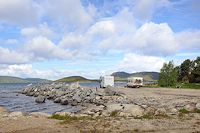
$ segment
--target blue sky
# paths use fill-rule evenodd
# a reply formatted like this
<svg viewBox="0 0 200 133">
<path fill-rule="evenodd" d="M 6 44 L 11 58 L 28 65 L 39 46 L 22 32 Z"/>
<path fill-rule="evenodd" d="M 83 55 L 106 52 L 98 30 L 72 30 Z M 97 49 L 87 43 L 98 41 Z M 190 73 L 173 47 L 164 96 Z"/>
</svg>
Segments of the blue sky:
<svg viewBox="0 0 200 133">
<path fill-rule="evenodd" d="M 78 75 L 84 76 L 88 78 L 97 78 L 101 75 L 110 74 L 116 71 L 136 72 L 143 71 L 159 71 L 164 62 L 172 60 L 178 66 L 184 59 L 194 59 L 200 55 L 200 0 L 55 0 L 0 0 L 0 75 L 16 76 L 23 77 L 35 77 L 51 79 L 56 79 L 67 76 Z"/>
</svg>

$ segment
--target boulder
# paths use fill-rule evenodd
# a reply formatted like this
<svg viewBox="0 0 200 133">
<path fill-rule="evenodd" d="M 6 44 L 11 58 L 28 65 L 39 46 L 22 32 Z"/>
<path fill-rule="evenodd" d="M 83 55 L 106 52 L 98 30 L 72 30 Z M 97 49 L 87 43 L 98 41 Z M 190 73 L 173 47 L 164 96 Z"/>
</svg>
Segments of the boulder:
<svg viewBox="0 0 200 133">
<path fill-rule="evenodd" d="M 9 117 L 21 117 L 25 115 L 23 112 L 11 112 L 9 115 Z"/>
<path fill-rule="evenodd" d="M 196 105 L 196 109 L 200 109 L 200 103 L 197 103 Z"/>
<path fill-rule="evenodd" d="M 75 100 L 74 100 L 71 102 L 71 106 L 77 106 L 78 104 L 79 103 Z"/>
<path fill-rule="evenodd" d="M 196 107 L 196 105 L 192 103 L 185 105 L 184 108 L 189 111 L 194 111 Z"/>
<path fill-rule="evenodd" d="M 123 109 L 123 106 L 120 104 L 110 104 L 106 106 L 107 113 L 108 112 L 119 111 Z"/>
<path fill-rule="evenodd" d="M 122 112 L 123 112 L 130 115 L 130 116 L 134 116 L 135 117 L 136 116 L 141 117 L 139 116 L 143 116 L 144 112 L 144 108 L 143 110 L 140 106 L 132 104 L 123 104 L 123 108 Z"/>
<path fill-rule="evenodd" d="M 61 99 L 60 103 L 62 104 L 60 105 L 67 105 L 68 103 L 68 99 L 66 98 L 62 99 Z"/>
<path fill-rule="evenodd" d="M 50 117 L 50 114 L 45 113 L 41 112 L 34 112 L 30 113 L 31 116 L 38 117 Z"/>
<path fill-rule="evenodd" d="M 56 112 L 55 115 L 66 116 L 66 115 L 69 116 L 73 116 L 75 114 L 68 112 Z"/>
<path fill-rule="evenodd" d="M 60 103 L 61 101 L 61 99 L 59 97 L 55 99 L 54 102 L 55 103 Z"/>
<path fill-rule="evenodd" d="M 154 115 L 157 116 L 165 116 L 167 114 L 167 110 L 166 112 L 165 108 L 160 108 L 156 110 Z"/>
<path fill-rule="evenodd" d="M 107 89 L 106 87 L 104 91 L 107 96 L 113 96 L 117 93 L 114 91 L 109 87 Z"/>
<path fill-rule="evenodd" d="M 178 112 L 179 111 L 175 108 L 171 108 L 170 111 L 171 116 L 172 115 L 176 115 Z"/>
<path fill-rule="evenodd" d="M 149 107 L 145 109 L 145 111 L 146 113 L 154 115 L 156 110 L 154 107 Z"/>
<path fill-rule="evenodd" d="M 39 95 L 36 99 L 35 102 L 38 103 L 45 103 L 46 98 L 43 96 Z"/>
<path fill-rule="evenodd" d="M 78 102 L 79 103 L 80 103 L 82 99 L 81 98 L 78 94 L 76 94 L 71 98 L 74 100 Z"/>
</svg>

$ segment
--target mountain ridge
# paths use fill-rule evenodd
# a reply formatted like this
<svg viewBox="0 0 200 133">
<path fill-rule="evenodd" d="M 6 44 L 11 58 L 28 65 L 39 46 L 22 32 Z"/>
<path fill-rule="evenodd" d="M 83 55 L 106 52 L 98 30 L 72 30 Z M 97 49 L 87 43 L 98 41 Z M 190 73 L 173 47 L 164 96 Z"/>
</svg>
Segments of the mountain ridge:
<svg viewBox="0 0 200 133">
<path fill-rule="evenodd" d="M 125 81 L 128 79 L 126 78 L 133 77 L 138 77 L 136 76 L 140 77 L 143 77 L 144 79 L 144 81 L 154 81 L 158 80 L 159 74 L 159 72 L 146 72 L 148 71 L 141 72 L 129 73 L 121 71 L 117 72 L 115 72 L 111 74 L 111 75 L 115 77 L 115 81 Z"/>
<path fill-rule="evenodd" d="M 50 80 L 38 78 L 23 78 L 12 76 L 0 76 L 0 83 L 43 83 L 52 82 Z"/>
<path fill-rule="evenodd" d="M 65 77 L 54 81 L 57 82 L 78 82 L 76 81 L 84 82 L 88 82 L 97 81 L 95 80 L 87 79 L 87 78 L 80 76 L 68 76 L 70 77 Z"/>
</svg>

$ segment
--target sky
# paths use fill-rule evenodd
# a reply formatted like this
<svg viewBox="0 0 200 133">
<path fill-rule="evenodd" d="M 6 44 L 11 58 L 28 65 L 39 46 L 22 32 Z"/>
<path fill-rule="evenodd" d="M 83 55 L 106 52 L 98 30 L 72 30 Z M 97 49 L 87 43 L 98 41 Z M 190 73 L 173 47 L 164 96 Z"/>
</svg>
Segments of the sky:
<svg viewBox="0 0 200 133">
<path fill-rule="evenodd" d="M 148 71 L 159 71 L 164 62 L 173 60 L 175 65 L 179 65 L 184 59 L 194 59 L 200 55 L 200 0 L 0 0 L 0 75 L 7 76 L 11 76 L 53 79 L 51 80 L 74 75 L 78 75 L 93 79 L 103 75 L 107 75 L 117 71 L 133 72 Z"/>
</svg>

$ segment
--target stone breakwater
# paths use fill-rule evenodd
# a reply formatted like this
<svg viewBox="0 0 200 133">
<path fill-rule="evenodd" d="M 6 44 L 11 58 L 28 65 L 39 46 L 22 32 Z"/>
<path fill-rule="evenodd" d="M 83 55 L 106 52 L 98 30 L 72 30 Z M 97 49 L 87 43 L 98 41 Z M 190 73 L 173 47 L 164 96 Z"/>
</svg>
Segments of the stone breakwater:
<svg viewBox="0 0 200 133">
<path fill-rule="evenodd" d="M 46 99 L 51 100 L 58 104 L 76 106 L 82 109 L 78 112 L 75 113 L 79 115 L 103 116 L 110 116 L 114 115 L 125 116 L 131 116 L 139 118 L 144 117 L 158 117 L 177 116 L 181 113 L 191 112 L 194 113 L 198 113 L 200 110 L 200 104 L 198 98 L 196 102 L 188 102 L 187 105 L 180 106 L 181 103 L 179 102 L 176 103 L 170 102 L 170 106 L 168 105 L 162 105 L 166 103 L 159 99 L 152 100 L 152 97 L 148 101 L 148 97 L 133 98 L 127 97 L 128 94 L 122 92 L 124 91 L 116 91 L 116 88 L 109 87 L 104 89 L 88 88 L 83 88 L 75 84 L 68 85 L 61 83 L 56 83 L 52 84 L 48 84 L 32 86 L 28 86 L 20 92 L 28 96 L 32 96 L 36 97 L 35 101 L 38 103 L 43 103 Z M 56 112 L 61 115 L 65 114 L 72 115 L 72 113 L 68 112 Z M 135 90 L 130 90 L 133 91 Z M 165 100 L 167 99 L 162 99 Z"/>
</svg>

